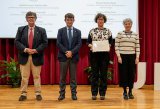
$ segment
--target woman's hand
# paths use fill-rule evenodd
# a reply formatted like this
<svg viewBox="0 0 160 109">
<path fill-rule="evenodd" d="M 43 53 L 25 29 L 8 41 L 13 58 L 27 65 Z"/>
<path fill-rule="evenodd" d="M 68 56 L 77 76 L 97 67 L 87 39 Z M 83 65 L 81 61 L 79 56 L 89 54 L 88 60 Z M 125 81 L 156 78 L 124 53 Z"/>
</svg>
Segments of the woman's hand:
<svg viewBox="0 0 160 109">
<path fill-rule="evenodd" d="M 138 64 L 139 62 L 139 58 L 137 57 L 136 56 L 135 64 Z"/>
<path fill-rule="evenodd" d="M 119 55 L 118 58 L 118 63 L 122 64 L 122 59 Z"/>
<path fill-rule="evenodd" d="M 88 48 L 89 46 L 91 51 L 92 49 L 92 44 L 88 44 Z"/>
</svg>

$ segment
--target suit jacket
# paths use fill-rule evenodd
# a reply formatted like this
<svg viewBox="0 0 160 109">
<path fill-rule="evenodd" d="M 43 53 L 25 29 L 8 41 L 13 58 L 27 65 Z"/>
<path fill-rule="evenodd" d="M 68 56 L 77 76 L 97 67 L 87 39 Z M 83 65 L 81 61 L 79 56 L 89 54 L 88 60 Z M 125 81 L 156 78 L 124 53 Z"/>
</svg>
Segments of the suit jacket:
<svg viewBox="0 0 160 109">
<path fill-rule="evenodd" d="M 73 34 L 71 46 L 71 50 L 69 50 L 69 41 L 67 33 L 67 27 L 64 27 L 58 30 L 57 41 L 57 47 L 59 48 L 58 59 L 60 62 L 63 62 L 67 60 L 67 58 L 65 54 L 66 51 L 71 51 L 73 56 L 72 56 L 71 60 L 75 62 L 78 62 L 79 58 L 78 52 L 82 44 L 81 37 L 81 31 L 75 28 L 73 28 Z"/>
<path fill-rule="evenodd" d="M 44 62 L 44 58 L 43 60 L 44 53 L 43 53 L 45 48 L 47 47 L 48 42 L 47 35 L 45 29 L 37 26 L 35 26 L 34 31 L 34 36 L 33 41 L 32 48 L 37 50 L 38 53 L 33 54 L 32 57 L 33 64 L 36 66 L 42 65 Z M 15 41 L 15 45 L 18 50 L 18 62 L 23 65 L 27 63 L 29 54 L 24 52 L 24 51 L 25 48 L 29 48 L 28 41 L 28 27 L 29 29 L 28 25 L 26 26 L 19 27 L 16 35 Z"/>
</svg>

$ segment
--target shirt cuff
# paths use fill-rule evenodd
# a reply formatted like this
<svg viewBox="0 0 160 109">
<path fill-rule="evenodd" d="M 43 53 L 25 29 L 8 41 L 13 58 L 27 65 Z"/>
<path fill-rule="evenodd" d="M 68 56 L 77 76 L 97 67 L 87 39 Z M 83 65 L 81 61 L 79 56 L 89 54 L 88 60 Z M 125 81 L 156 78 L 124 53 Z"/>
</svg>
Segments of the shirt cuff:
<svg viewBox="0 0 160 109">
<path fill-rule="evenodd" d="M 27 52 L 27 48 L 25 48 L 24 50 L 25 54 Z"/>
</svg>

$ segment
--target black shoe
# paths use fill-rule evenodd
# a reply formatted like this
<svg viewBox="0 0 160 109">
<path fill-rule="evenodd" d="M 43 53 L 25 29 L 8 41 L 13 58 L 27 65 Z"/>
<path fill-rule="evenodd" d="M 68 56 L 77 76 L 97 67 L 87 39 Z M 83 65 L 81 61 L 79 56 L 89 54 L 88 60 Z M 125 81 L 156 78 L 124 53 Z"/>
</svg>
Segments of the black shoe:
<svg viewBox="0 0 160 109">
<path fill-rule="evenodd" d="M 96 100 L 97 98 L 97 96 L 92 96 L 92 100 Z"/>
<path fill-rule="evenodd" d="M 100 100 L 105 100 L 105 96 L 100 96 Z"/>
<path fill-rule="evenodd" d="M 77 98 L 76 94 L 72 94 L 72 100 L 77 100 Z"/>
<path fill-rule="evenodd" d="M 129 100 L 130 99 L 134 99 L 134 97 L 132 93 L 128 93 Z"/>
<path fill-rule="evenodd" d="M 41 101 L 42 100 L 42 96 L 40 95 L 36 95 L 36 99 L 37 101 Z"/>
<path fill-rule="evenodd" d="M 65 99 L 65 95 L 60 95 L 58 99 L 59 101 Z"/>
<path fill-rule="evenodd" d="M 27 98 L 27 96 L 22 95 L 19 97 L 19 101 L 25 101 Z"/>
<path fill-rule="evenodd" d="M 127 93 L 123 93 L 123 96 L 124 100 L 128 100 L 128 96 Z"/>
</svg>

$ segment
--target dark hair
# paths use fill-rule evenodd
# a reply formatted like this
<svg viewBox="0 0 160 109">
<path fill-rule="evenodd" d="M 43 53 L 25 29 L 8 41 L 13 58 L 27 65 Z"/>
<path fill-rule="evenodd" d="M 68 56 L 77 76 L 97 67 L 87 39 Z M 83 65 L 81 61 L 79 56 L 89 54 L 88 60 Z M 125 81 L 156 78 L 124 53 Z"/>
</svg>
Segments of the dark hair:
<svg viewBox="0 0 160 109">
<path fill-rule="evenodd" d="M 107 17 L 103 14 L 102 13 L 98 13 L 95 17 L 94 21 L 97 23 L 97 19 L 101 17 L 103 17 L 104 21 L 104 24 L 107 20 Z"/>
<path fill-rule="evenodd" d="M 66 19 L 67 18 L 73 18 L 74 20 L 74 15 L 72 13 L 68 13 L 66 14 L 65 15 L 65 21 Z"/>
<path fill-rule="evenodd" d="M 36 20 L 37 18 L 37 16 L 35 12 L 30 11 L 26 13 L 26 18 L 29 16 L 34 16 Z"/>
</svg>

